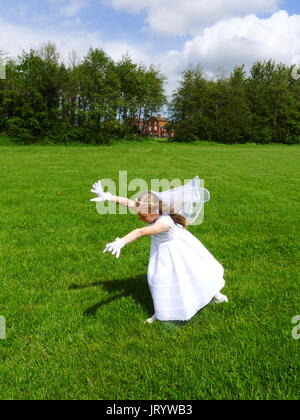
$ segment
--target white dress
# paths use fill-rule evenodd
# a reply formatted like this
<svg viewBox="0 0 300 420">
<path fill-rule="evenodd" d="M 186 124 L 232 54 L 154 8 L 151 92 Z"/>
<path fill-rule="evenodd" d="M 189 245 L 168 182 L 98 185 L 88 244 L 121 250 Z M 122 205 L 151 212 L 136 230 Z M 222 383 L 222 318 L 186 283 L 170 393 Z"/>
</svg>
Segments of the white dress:
<svg viewBox="0 0 300 420">
<path fill-rule="evenodd" d="M 164 222 L 170 226 L 170 230 L 159 234 L 151 235 L 151 246 L 147 277 L 153 301 L 155 312 L 155 317 L 161 321 L 169 321 L 174 320 L 185 321 L 191 318 L 202 308 L 208 304 L 221 289 L 225 286 L 224 273 L 223 267 L 194 235 L 180 225 L 174 222 L 170 216 L 166 215 L 161 215 L 153 224 L 159 222 Z"/>
</svg>

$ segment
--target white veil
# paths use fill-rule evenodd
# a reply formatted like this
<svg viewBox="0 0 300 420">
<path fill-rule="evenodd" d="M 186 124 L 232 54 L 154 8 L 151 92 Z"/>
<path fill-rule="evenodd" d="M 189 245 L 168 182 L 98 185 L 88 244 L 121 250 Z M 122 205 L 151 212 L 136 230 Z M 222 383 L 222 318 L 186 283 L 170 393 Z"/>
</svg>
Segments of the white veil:
<svg viewBox="0 0 300 420">
<path fill-rule="evenodd" d="M 203 180 L 200 180 L 198 176 L 197 176 L 188 183 L 182 186 L 161 192 L 150 191 L 162 201 L 163 205 L 163 214 L 179 214 L 186 218 L 188 224 L 191 225 L 201 224 L 203 222 L 204 214 L 204 204 L 210 200 L 210 194 L 208 190 L 203 187 Z"/>
</svg>

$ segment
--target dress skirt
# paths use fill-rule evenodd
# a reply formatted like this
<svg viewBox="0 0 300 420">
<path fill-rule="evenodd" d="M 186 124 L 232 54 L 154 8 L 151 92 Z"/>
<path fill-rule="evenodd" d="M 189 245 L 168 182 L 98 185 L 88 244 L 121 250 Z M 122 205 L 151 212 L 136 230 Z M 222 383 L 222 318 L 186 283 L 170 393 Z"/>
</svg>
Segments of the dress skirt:
<svg viewBox="0 0 300 420">
<path fill-rule="evenodd" d="M 225 285 L 224 274 L 224 268 L 195 236 L 180 225 L 175 224 L 169 216 L 163 216 L 159 220 L 167 222 L 172 229 L 168 232 L 161 234 L 152 235 L 150 255 L 147 278 L 154 305 L 155 315 L 158 320 L 165 321 L 170 321 L 174 320 L 183 321 L 189 320 L 202 308 L 209 304 L 216 294 L 222 290 Z"/>
</svg>

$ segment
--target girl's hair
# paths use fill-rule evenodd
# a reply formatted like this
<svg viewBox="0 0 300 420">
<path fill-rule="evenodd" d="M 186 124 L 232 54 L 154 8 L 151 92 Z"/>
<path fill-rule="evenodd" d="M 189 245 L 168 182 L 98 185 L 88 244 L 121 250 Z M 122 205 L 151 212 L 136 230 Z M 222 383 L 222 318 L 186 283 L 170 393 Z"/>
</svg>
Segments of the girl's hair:
<svg viewBox="0 0 300 420">
<path fill-rule="evenodd" d="M 182 225 L 185 228 L 189 227 L 188 226 L 187 222 L 185 217 L 179 214 L 169 214 L 169 215 L 175 223 Z"/>
<path fill-rule="evenodd" d="M 136 201 L 136 206 L 141 209 L 144 214 L 163 214 L 163 202 L 155 195 L 150 191 L 143 191 L 139 196 Z M 186 219 L 182 215 L 170 212 L 169 215 L 175 223 L 182 225 L 185 228 L 187 228 L 188 224 Z"/>
</svg>

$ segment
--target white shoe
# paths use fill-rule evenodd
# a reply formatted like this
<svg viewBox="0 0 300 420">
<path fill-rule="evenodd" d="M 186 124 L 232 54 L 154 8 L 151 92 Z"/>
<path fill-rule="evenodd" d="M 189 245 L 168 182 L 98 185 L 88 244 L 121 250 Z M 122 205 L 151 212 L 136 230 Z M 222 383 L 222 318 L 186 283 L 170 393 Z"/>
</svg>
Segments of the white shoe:
<svg viewBox="0 0 300 420">
<path fill-rule="evenodd" d="M 156 319 L 155 315 L 154 314 L 152 317 L 147 319 L 144 323 L 152 323 L 157 320 Z"/>
<path fill-rule="evenodd" d="M 218 293 L 214 298 L 214 302 L 218 304 L 226 302 L 227 303 L 229 302 L 228 298 L 226 298 L 228 297 L 220 293 Z"/>
</svg>

